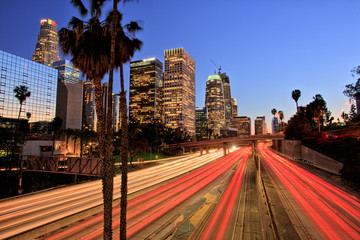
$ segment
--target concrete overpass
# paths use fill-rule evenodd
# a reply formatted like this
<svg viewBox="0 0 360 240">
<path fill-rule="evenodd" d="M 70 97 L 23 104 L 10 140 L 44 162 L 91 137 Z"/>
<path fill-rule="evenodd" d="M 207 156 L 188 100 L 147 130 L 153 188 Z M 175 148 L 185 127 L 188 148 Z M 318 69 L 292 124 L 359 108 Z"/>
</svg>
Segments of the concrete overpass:
<svg viewBox="0 0 360 240">
<path fill-rule="evenodd" d="M 256 142 L 261 141 L 271 140 L 276 151 L 282 152 L 284 148 L 284 142 L 285 134 L 266 134 L 264 135 L 244 135 L 235 137 L 216 139 L 212 140 L 200 141 L 180 143 L 176 144 L 172 144 L 164 146 L 166 148 L 181 149 L 183 154 L 187 148 L 191 153 L 194 148 L 200 148 L 200 153 L 202 156 L 204 149 L 208 154 L 210 147 L 216 147 L 224 149 L 224 155 L 229 154 L 229 148 L 233 146 L 254 145 Z"/>
</svg>

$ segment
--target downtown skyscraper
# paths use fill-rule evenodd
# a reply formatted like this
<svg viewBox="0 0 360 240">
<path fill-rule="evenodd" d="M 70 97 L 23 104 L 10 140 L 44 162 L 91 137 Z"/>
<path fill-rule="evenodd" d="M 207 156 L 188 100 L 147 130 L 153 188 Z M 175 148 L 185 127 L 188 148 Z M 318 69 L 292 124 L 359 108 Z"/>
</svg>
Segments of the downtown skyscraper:
<svg viewBox="0 0 360 240">
<path fill-rule="evenodd" d="M 60 60 L 59 53 L 58 42 L 59 44 L 59 38 L 57 32 L 57 26 L 56 22 L 50 19 L 42 19 L 40 22 L 41 26 L 40 27 L 40 32 L 38 35 L 38 39 L 36 45 L 35 52 L 32 59 L 34 61 L 48 66 L 52 66 L 52 63 Z"/>
<path fill-rule="evenodd" d="M 164 55 L 165 60 L 164 79 L 164 106 L 165 126 L 174 129 L 179 128 L 179 127 L 189 133 L 190 135 L 195 136 L 196 129 L 195 128 L 195 62 L 189 54 L 182 48 L 176 48 L 178 49 L 165 50 Z"/>
<path fill-rule="evenodd" d="M 156 121 L 163 122 L 163 63 L 155 58 L 151 58 L 138 61 L 134 61 L 130 63 L 130 83 L 129 106 L 129 122 L 132 123 L 148 124 Z"/>
<path fill-rule="evenodd" d="M 210 75 L 206 83 L 206 87 L 205 106 L 207 108 L 208 118 L 208 127 L 212 132 L 212 138 L 220 136 L 220 131 L 225 125 L 225 106 L 223 90 L 223 83 L 219 75 L 215 74 L 216 75 Z"/>
</svg>

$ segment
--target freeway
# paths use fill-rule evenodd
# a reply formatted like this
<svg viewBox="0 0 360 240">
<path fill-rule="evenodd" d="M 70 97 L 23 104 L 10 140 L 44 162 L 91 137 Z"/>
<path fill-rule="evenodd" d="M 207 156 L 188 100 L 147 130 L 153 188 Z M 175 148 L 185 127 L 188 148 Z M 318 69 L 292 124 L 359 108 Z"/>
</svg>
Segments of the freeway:
<svg viewBox="0 0 360 240">
<path fill-rule="evenodd" d="M 331 184 L 319 177 L 307 171 L 285 158 L 276 154 L 268 149 L 268 144 L 259 144 L 259 151 L 262 157 L 262 163 L 267 171 L 279 186 L 280 191 L 284 198 L 290 210 L 297 220 L 299 226 L 305 234 L 300 232 L 301 238 L 316 239 L 360 239 L 360 200 L 356 197 Z"/>
<path fill-rule="evenodd" d="M 143 194 L 128 201 L 128 210 L 127 223 L 128 221 L 127 237 L 131 239 L 144 239 L 140 233 L 145 231 L 148 236 L 151 232 L 145 230 L 157 220 L 177 207 L 182 203 L 213 182 L 236 164 L 237 164 L 240 158 L 247 155 L 250 150 L 250 146 L 236 151 L 226 156 L 221 158 L 214 162 L 178 179 L 144 194 Z M 100 239 L 102 236 L 102 228 L 103 214 L 97 214 L 60 230 L 46 235 L 45 238 L 53 240 L 58 239 Z M 119 206 L 115 206 L 113 210 L 114 224 L 113 222 L 114 237 L 117 238 L 119 223 L 118 219 L 120 212 Z"/>
<path fill-rule="evenodd" d="M 15 237 L 27 233 L 26 238 L 33 238 L 44 231 L 38 229 L 49 224 L 85 211 L 102 205 L 102 184 L 100 180 L 85 183 L 38 193 L 0 202 L 0 239 Z M 150 168 L 129 173 L 129 177 L 128 190 L 129 194 L 145 191 L 149 188 L 209 164 L 222 155 L 222 151 L 217 151 L 201 156 L 192 154 L 183 158 Z M 120 199 L 120 192 L 121 176 L 114 177 L 114 199 Z M 56 226 L 62 227 L 60 223 Z"/>
</svg>

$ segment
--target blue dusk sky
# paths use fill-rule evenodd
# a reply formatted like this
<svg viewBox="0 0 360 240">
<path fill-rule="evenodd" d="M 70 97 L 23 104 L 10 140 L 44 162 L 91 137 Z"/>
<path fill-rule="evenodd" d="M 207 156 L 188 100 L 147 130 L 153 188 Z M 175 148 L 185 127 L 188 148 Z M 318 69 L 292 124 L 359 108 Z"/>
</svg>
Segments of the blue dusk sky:
<svg viewBox="0 0 360 240">
<path fill-rule="evenodd" d="M 286 122 L 296 111 L 295 103 L 291 97 L 291 90 L 300 89 L 302 94 L 298 105 L 307 105 L 316 94 L 321 94 L 327 102 L 329 108 L 336 120 L 344 109 L 347 113 L 350 107 L 345 103 L 349 100 L 342 93 L 346 84 L 355 82 L 356 78 L 352 77 L 350 71 L 354 67 L 360 65 L 360 33 L 359 29 L 360 19 L 360 0 L 303 0 L 299 1 L 279 0 L 225 0 L 221 1 L 187 0 L 180 1 L 168 0 L 160 0 L 152 1 L 140 0 L 123 5 L 119 3 L 119 9 L 123 14 L 123 24 L 133 20 L 142 20 L 143 31 L 136 36 L 144 42 L 142 50 L 134 55 L 132 61 L 155 57 L 164 62 L 164 50 L 182 47 L 189 53 L 196 62 L 196 106 L 203 107 L 205 103 L 205 88 L 208 75 L 213 74 L 216 69 L 210 58 L 230 76 L 231 95 L 237 99 L 239 116 L 251 116 L 252 122 L 258 116 L 265 116 L 270 130 L 271 108 L 284 111 Z M 8 1 L 0 0 L 0 49 L 30 59 L 34 51 L 41 18 L 49 18 L 57 22 L 59 28 L 66 27 L 72 16 L 80 17 L 78 11 L 70 4 L 70 0 L 16 0 Z M 115 76 L 114 93 L 120 91 L 119 76 L 118 72 Z M 125 68 L 126 89 L 129 89 L 129 63 Z M 111 1 L 108 2 L 106 13 L 111 9 Z"/>
</svg>

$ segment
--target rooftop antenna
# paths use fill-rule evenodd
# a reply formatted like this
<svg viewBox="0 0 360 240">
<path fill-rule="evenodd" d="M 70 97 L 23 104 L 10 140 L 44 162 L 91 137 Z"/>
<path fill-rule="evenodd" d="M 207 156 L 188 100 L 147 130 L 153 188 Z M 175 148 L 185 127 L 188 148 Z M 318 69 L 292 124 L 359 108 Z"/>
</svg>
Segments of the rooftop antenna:
<svg viewBox="0 0 360 240">
<path fill-rule="evenodd" d="M 221 64 L 219 67 L 211 58 L 210 61 L 214 64 L 218 71 L 218 74 L 222 73 L 221 72 Z"/>
</svg>

